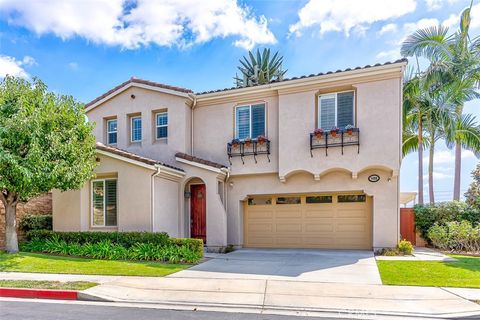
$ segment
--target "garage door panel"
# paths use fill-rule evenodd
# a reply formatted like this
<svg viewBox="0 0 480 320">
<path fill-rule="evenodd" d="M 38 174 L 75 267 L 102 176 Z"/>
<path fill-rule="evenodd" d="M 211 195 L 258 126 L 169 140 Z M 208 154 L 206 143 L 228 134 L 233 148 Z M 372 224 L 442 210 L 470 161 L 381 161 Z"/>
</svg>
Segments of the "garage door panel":
<svg viewBox="0 0 480 320">
<path fill-rule="evenodd" d="M 297 247 L 302 245 L 303 241 L 302 237 L 300 236 L 288 237 L 284 236 L 280 236 L 276 238 L 276 243 L 278 246 L 285 247 Z"/>
<path fill-rule="evenodd" d="M 313 223 L 306 223 L 305 226 L 305 231 L 308 232 L 333 232 L 334 230 L 334 223 L 330 220 L 331 221 L 327 220 L 322 222 L 317 221 Z"/>
<path fill-rule="evenodd" d="M 294 205 L 296 206 L 290 205 L 292 206 L 289 210 L 288 208 L 276 210 L 275 214 L 275 218 L 280 219 L 299 219 L 302 217 L 302 213 L 301 209 L 298 205 Z"/>
<path fill-rule="evenodd" d="M 365 218 L 367 214 L 366 210 L 367 209 L 363 206 L 359 208 L 345 209 L 342 208 L 337 211 L 336 217 L 341 218 Z"/>
<path fill-rule="evenodd" d="M 276 226 L 275 230 L 278 232 L 293 232 L 301 234 L 302 230 L 302 224 L 296 223 L 292 221 L 293 222 L 287 223 L 277 223 Z"/>
<path fill-rule="evenodd" d="M 335 212 L 330 205 L 329 208 L 321 209 L 311 209 L 309 208 L 305 210 L 305 218 L 332 218 L 335 216 Z"/>
<path fill-rule="evenodd" d="M 248 230 L 253 233 L 272 232 L 274 231 L 274 224 L 272 223 L 249 223 L 248 226 Z"/>
<path fill-rule="evenodd" d="M 257 210 L 252 210 L 248 212 L 249 217 L 247 218 L 252 219 L 270 219 L 274 217 L 274 211 L 270 209 L 271 210 L 263 210 L 255 209 Z"/>
<path fill-rule="evenodd" d="M 254 206 L 245 205 L 245 245 L 251 247 L 294 248 L 356 249 L 372 249 L 372 219 L 371 198 L 367 198 L 367 202 L 358 202 L 306 203 L 303 196 L 300 204 L 286 204 L 274 203 L 270 205 Z"/>
</svg>

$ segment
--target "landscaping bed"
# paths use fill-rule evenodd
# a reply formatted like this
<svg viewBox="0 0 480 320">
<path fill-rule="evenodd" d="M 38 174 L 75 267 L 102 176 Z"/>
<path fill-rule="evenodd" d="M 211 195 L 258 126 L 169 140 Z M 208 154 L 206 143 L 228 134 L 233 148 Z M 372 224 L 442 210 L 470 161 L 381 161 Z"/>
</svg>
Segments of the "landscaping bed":
<svg viewBox="0 0 480 320">
<path fill-rule="evenodd" d="M 434 286 L 451 287 L 476 288 L 480 288 L 480 257 L 467 256 L 461 255 L 449 255 L 458 260 L 448 262 L 434 261 L 413 261 L 383 260 L 377 261 L 377 264 L 383 284 L 390 285 Z"/>
<path fill-rule="evenodd" d="M 29 252 L 37 252 L 87 258 L 113 260 L 127 260 L 156 261 L 174 263 L 197 263 L 203 258 L 203 241 L 198 239 L 171 238 L 165 233 L 129 232 L 57 232 L 41 230 L 27 232 L 27 239 L 29 240 L 21 245 L 21 250 Z"/>
<path fill-rule="evenodd" d="M 168 275 L 190 267 L 192 265 L 186 264 L 178 264 L 155 262 L 125 261 L 106 260 L 57 256 L 45 254 L 21 252 L 17 254 L 12 254 L 0 253 L 0 271 L 19 272 L 48 273 L 74 274 L 93 275 L 113 275 L 136 276 L 154 276 L 159 277 Z"/>
</svg>

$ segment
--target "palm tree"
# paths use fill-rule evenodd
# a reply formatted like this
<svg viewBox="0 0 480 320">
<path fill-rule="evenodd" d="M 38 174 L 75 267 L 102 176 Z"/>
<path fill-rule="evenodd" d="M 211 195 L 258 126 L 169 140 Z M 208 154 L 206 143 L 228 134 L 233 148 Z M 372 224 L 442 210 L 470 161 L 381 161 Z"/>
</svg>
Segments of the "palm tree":
<svg viewBox="0 0 480 320">
<path fill-rule="evenodd" d="M 411 152 L 418 151 L 418 204 L 424 204 L 423 181 L 423 151 L 428 141 L 424 140 L 425 126 L 427 115 L 430 111 L 430 105 L 424 94 L 423 85 L 423 80 L 419 75 L 412 77 L 406 77 L 406 81 L 403 88 L 403 135 L 402 152 L 404 156 Z"/>
<path fill-rule="evenodd" d="M 451 76 L 450 81 L 452 86 L 465 87 L 469 85 L 472 90 L 480 87 L 480 37 L 471 39 L 469 35 L 471 5 L 462 12 L 459 30 L 452 35 L 448 35 L 448 28 L 441 26 L 434 27 L 418 30 L 407 38 L 402 45 L 401 52 L 404 57 L 413 56 L 427 58 L 430 62 L 430 68 L 433 70 L 441 70 L 447 72 Z M 455 136 L 455 174 L 453 200 L 459 200 L 460 196 L 461 152 L 463 144 L 461 140 L 463 134 L 459 134 Z M 459 96 L 455 99 L 457 103 L 455 107 L 457 120 L 461 122 L 463 111 L 463 104 L 474 97 L 474 95 L 462 95 L 459 90 Z"/>
<path fill-rule="evenodd" d="M 237 87 L 243 87 L 268 83 L 275 80 L 282 80 L 286 70 L 282 70 L 283 57 L 278 55 L 278 50 L 270 59 L 270 49 L 264 48 L 261 54 L 258 48 L 255 56 L 250 50 L 248 53 L 248 58 L 244 56 L 239 61 L 241 65 L 237 67 L 241 73 L 241 77 L 238 77 L 238 74 L 234 77 Z"/>
</svg>

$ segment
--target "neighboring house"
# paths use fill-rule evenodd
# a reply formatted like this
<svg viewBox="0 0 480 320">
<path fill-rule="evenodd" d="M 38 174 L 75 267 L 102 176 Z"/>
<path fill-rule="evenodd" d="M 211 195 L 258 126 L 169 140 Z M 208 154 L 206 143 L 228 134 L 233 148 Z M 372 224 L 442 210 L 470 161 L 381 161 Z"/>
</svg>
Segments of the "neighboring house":
<svg viewBox="0 0 480 320">
<path fill-rule="evenodd" d="M 372 249 L 395 246 L 399 238 L 399 174 L 401 159 L 401 123 L 402 79 L 406 60 L 278 81 L 270 84 L 197 93 L 185 89 L 133 78 L 121 84 L 86 105 L 88 120 L 96 124 L 94 133 L 98 141 L 96 177 L 80 190 L 53 193 L 54 230 L 75 230 L 164 231 L 174 237 L 192 237 L 204 239 L 208 248 L 214 250 L 229 245 L 253 247 Z M 338 132 L 330 132 L 332 127 L 340 127 Z"/>
</svg>

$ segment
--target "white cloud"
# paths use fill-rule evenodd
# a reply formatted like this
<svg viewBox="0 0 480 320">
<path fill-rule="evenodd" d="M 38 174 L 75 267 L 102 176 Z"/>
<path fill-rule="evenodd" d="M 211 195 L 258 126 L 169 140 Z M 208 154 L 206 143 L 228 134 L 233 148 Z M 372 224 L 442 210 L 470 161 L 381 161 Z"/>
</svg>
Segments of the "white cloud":
<svg viewBox="0 0 480 320">
<path fill-rule="evenodd" d="M 0 55 L 0 79 L 7 75 L 20 77 L 27 78 L 29 77 L 28 73 L 24 70 L 24 66 L 30 66 L 36 64 L 35 60 L 29 56 L 25 56 L 22 60 L 18 60 L 13 57 L 4 55 Z"/>
<path fill-rule="evenodd" d="M 377 54 L 376 57 L 378 59 L 383 60 L 381 59 L 386 59 L 392 61 L 401 58 L 400 49 L 401 48 L 394 48 L 396 49 L 382 51 Z"/>
<path fill-rule="evenodd" d="M 427 7 L 428 11 L 437 10 L 441 8 L 446 4 L 444 3 L 453 4 L 459 1 L 457 0 L 425 0 Z"/>
<path fill-rule="evenodd" d="M 355 0 L 325 0 L 321 1 L 315 0 L 310 0 L 298 13 L 299 21 L 289 27 L 289 32 L 300 36 L 303 29 L 315 26 L 318 26 L 321 34 L 332 31 L 343 32 L 348 36 L 353 28 L 359 27 L 366 29 L 373 23 L 399 17 L 414 11 L 416 7 L 416 0 L 393 1 L 377 0 L 365 0 L 361 1 Z"/>
<path fill-rule="evenodd" d="M 471 21 L 470 28 L 473 29 L 480 27 L 480 4 L 479 4 L 472 6 L 471 13 Z M 443 25 L 449 28 L 453 28 L 454 30 L 458 29 L 460 21 L 460 14 L 451 14 L 448 18 L 443 21 L 442 24 Z"/>
<path fill-rule="evenodd" d="M 389 23 L 389 24 L 384 25 L 378 33 L 379 35 L 383 35 L 383 34 L 397 31 L 398 27 L 397 28 L 397 24 L 393 23 Z"/>
<path fill-rule="evenodd" d="M 454 151 L 452 150 L 443 150 L 441 151 L 436 151 L 434 154 L 434 165 L 444 165 L 439 167 L 442 168 L 438 171 L 447 171 L 449 167 L 453 170 L 455 158 Z M 468 150 L 462 150 L 461 158 L 463 159 L 474 158 L 476 158 L 475 157 L 474 153 Z M 428 163 L 428 156 L 426 155 L 423 160 L 424 161 L 424 165 Z"/>
<path fill-rule="evenodd" d="M 275 36 L 268 28 L 267 19 L 263 16 L 255 17 L 248 7 L 238 4 L 236 0 L 215 0 L 207 1 L 185 0 L 165 0 L 161 1 L 141 0 L 134 2 L 130 0 L 75 0 L 67 1 L 47 0 L 39 1 L 17 0 L 0 0 L 0 12 L 7 15 L 8 23 L 24 27 L 40 35 L 48 33 L 52 33 L 63 39 L 69 39 L 77 35 L 95 43 L 110 45 L 119 45 L 125 48 L 132 49 L 151 44 L 162 46 L 170 46 L 175 45 L 183 47 L 206 42 L 215 38 L 236 37 L 234 45 L 249 49 L 258 44 L 272 44 L 276 42 Z"/>
<path fill-rule="evenodd" d="M 68 68 L 73 71 L 77 71 L 79 68 L 79 64 L 76 62 L 72 62 L 68 63 Z"/>
<path fill-rule="evenodd" d="M 434 171 L 433 174 L 433 178 L 437 180 L 448 179 L 454 178 L 453 177 L 453 176 L 449 174 L 441 173 L 443 172 Z M 423 176 L 424 181 L 425 180 L 428 180 L 428 173 Z M 428 189 L 428 186 L 427 187 Z"/>
</svg>

